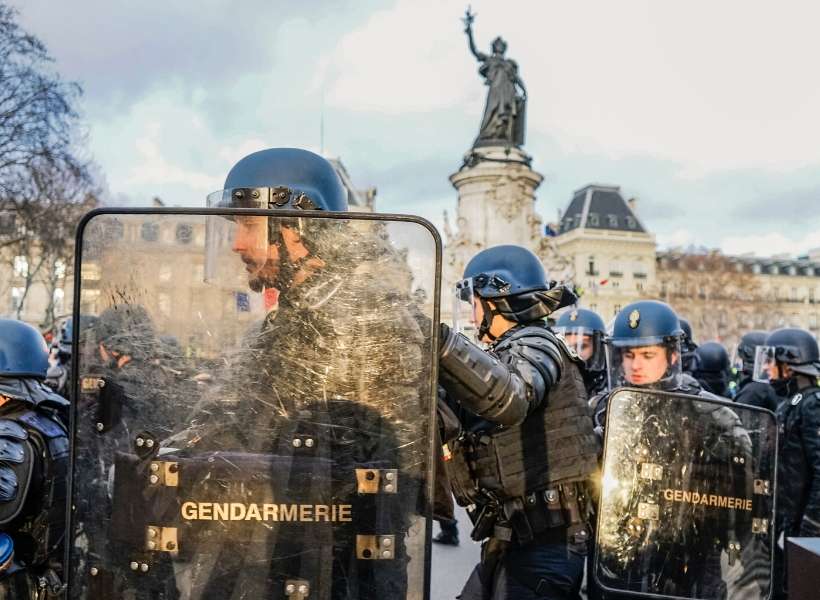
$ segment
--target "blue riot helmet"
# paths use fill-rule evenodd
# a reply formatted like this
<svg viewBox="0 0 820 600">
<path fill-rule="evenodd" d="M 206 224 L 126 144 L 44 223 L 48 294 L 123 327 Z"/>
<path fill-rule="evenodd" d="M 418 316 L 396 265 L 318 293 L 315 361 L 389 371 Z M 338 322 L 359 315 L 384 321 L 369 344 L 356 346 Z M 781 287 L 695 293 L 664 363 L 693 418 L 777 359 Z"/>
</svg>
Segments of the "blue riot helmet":
<svg viewBox="0 0 820 600">
<path fill-rule="evenodd" d="M 790 396 L 797 392 L 800 387 L 795 375 L 800 375 L 813 379 L 820 377 L 820 352 L 816 338 L 808 331 L 798 328 L 784 328 L 773 331 L 766 339 L 765 344 L 757 347 L 754 371 L 754 378 L 759 381 L 769 381 L 780 396 Z M 788 366 L 790 373 L 785 372 L 784 366 Z"/>
<path fill-rule="evenodd" d="M 693 375 L 703 386 L 707 390 L 722 397 L 728 394 L 731 363 L 729 354 L 723 345 L 717 342 L 707 342 L 702 344 L 695 350 L 696 360 Z"/>
<path fill-rule="evenodd" d="M 457 307 L 455 312 L 457 329 L 459 311 L 462 302 L 469 303 L 473 316 L 477 314 L 475 303 L 481 304 L 483 316 L 478 328 L 478 339 L 496 339 L 490 330 L 495 314 L 517 323 L 526 323 L 544 318 L 557 309 L 574 303 L 577 299 L 572 291 L 551 281 L 538 257 L 528 249 L 514 245 L 500 245 L 481 251 L 470 260 L 464 270 L 463 279 L 456 284 Z"/>
<path fill-rule="evenodd" d="M 256 152 L 244 157 L 232 167 L 225 180 L 224 189 L 208 195 L 208 205 L 214 207 L 348 211 L 347 194 L 334 168 L 328 160 L 310 151 L 294 148 L 271 148 Z"/>
<path fill-rule="evenodd" d="M 743 374 L 749 376 L 753 375 L 757 347 L 765 345 L 769 332 L 760 330 L 755 330 L 747 333 L 742 336 L 737 346 L 735 363 L 740 363 L 740 367 Z"/>
<path fill-rule="evenodd" d="M 292 148 L 272 148 L 250 154 L 236 163 L 227 175 L 223 190 L 208 195 L 208 206 L 222 208 L 288 209 L 309 213 L 317 210 L 328 211 L 348 211 L 347 193 L 331 163 L 321 156 L 305 150 Z M 249 273 L 249 287 L 258 292 L 268 288 L 286 290 L 307 257 L 294 258 L 286 253 L 290 239 L 296 237 L 309 252 L 314 251 L 318 232 L 329 225 L 318 221 L 312 228 L 309 219 L 291 219 L 244 216 L 229 219 L 236 222 L 235 228 L 229 232 L 223 220 L 208 220 L 209 257 L 219 254 L 211 249 L 223 239 L 233 238 L 233 250 L 240 255 Z M 206 279 L 215 278 L 215 257 L 206 261 Z"/>
<path fill-rule="evenodd" d="M 662 302 L 650 300 L 645 300 L 629 304 L 617 314 L 613 324 L 611 337 L 607 340 L 607 357 L 611 389 L 623 385 L 662 388 L 671 388 L 677 385 L 681 371 L 681 340 L 683 333 L 678 316 L 670 306 Z"/>
<path fill-rule="evenodd" d="M 0 319 L 0 377 L 45 379 L 49 365 L 48 360 L 48 349 L 45 340 L 36 328 L 21 321 L 9 319 Z"/>
<path fill-rule="evenodd" d="M 555 331 L 563 336 L 569 345 L 574 348 L 579 355 L 584 361 L 588 370 L 593 371 L 604 371 L 606 367 L 604 340 L 606 333 L 606 326 L 600 316 L 592 310 L 581 308 L 573 308 L 564 312 L 557 321 L 554 327 Z"/>
</svg>

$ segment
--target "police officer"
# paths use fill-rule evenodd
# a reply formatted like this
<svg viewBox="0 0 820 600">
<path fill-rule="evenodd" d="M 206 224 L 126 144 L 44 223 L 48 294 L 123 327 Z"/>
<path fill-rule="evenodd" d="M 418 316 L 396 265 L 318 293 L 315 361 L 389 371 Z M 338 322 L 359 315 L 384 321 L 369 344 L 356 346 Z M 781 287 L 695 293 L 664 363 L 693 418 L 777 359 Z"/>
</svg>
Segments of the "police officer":
<svg viewBox="0 0 820 600">
<path fill-rule="evenodd" d="M 589 532 L 586 516 L 587 481 L 596 470 L 596 444 L 589 417 L 579 358 L 563 341 L 548 329 L 543 319 L 553 311 L 576 300 L 570 291 L 550 282 L 538 258 L 526 248 L 506 244 L 481 251 L 465 266 L 464 279 L 457 284 L 459 296 L 470 308 L 479 340 L 489 346 L 486 351 L 443 324 L 440 354 L 440 383 L 461 409 L 462 435 L 447 446 L 450 480 L 458 503 L 469 506 L 474 526 L 472 539 L 484 541 L 481 560 L 459 596 L 464 600 L 491 598 L 495 600 L 549 598 L 576 598 L 580 588 Z"/>
<path fill-rule="evenodd" d="M 682 371 L 682 350 L 685 334 L 679 318 L 671 307 L 659 301 L 646 300 L 633 303 L 622 309 L 616 316 L 607 346 L 610 386 L 613 390 L 622 386 L 670 392 L 717 400 L 717 395 L 703 389 L 697 380 Z M 680 527 L 681 535 L 660 555 L 649 556 L 642 561 L 647 564 L 662 565 L 662 574 L 656 578 L 630 572 L 626 578 L 642 592 L 688 597 L 694 594 L 718 598 L 726 593 L 726 585 L 720 575 L 720 552 L 715 553 L 710 546 L 717 543 L 724 548 L 734 542 L 728 530 L 716 535 L 699 533 L 698 525 L 687 522 Z M 727 407 L 703 403 L 692 405 L 676 416 L 675 424 L 686 420 L 709 421 L 713 438 L 711 452 L 717 457 L 739 448 L 748 455 L 751 443 L 739 417 Z M 674 436 L 654 436 L 650 441 L 658 444 L 653 461 L 666 465 L 682 460 L 674 443 L 667 444 Z M 607 395 L 599 400 L 595 416 L 596 428 L 603 433 L 606 423 Z M 638 539 L 635 547 L 652 554 L 661 550 L 650 544 L 643 547 Z M 601 597 L 594 584 L 590 597 Z M 682 461 L 691 460 L 696 464 L 698 457 L 686 457 Z M 731 464 L 719 466 L 728 472 Z"/>
<path fill-rule="evenodd" d="M 796 328 L 783 328 L 772 332 L 765 340 L 765 352 L 758 354 L 769 372 L 770 384 L 782 400 L 776 412 L 779 429 L 779 448 L 777 470 L 777 497 L 776 534 L 778 538 L 775 563 L 776 597 L 786 597 L 784 567 L 785 537 L 820 537 L 820 387 L 817 382 L 820 375 L 820 354 L 817 341 L 809 331 Z"/>
<path fill-rule="evenodd" d="M 763 408 L 775 412 L 779 403 L 778 397 L 771 385 L 764 381 L 756 381 L 753 376 L 755 362 L 756 348 L 765 345 L 769 332 L 756 330 L 747 333 L 742 336 L 737 349 L 737 355 L 741 362 L 741 376 L 735 401 L 740 403 Z"/>
<path fill-rule="evenodd" d="M 67 472 L 69 449 L 67 430 L 67 401 L 43 384 L 48 367 L 48 351 L 44 340 L 36 329 L 20 321 L 0 319 L 0 597 L 27 600 L 40 600 L 59 597 L 62 589 L 62 566 Z"/>
<path fill-rule="evenodd" d="M 606 360 L 604 346 L 604 342 L 606 327 L 601 317 L 592 310 L 581 308 L 575 308 L 563 313 L 555 324 L 554 330 L 563 336 L 569 345 L 574 348 L 584 362 L 584 368 L 582 372 L 588 396 L 592 397 L 604 391 L 607 385 Z"/>
<path fill-rule="evenodd" d="M 718 396 L 728 397 L 729 390 L 730 368 L 731 368 L 729 355 L 723 345 L 717 342 L 707 342 L 697 347 L 695 351 L 694 369 L 692 375 L 701 385 L 704 389 Z"/>
<path fill-rule="evenodd" d="M 230 449 L 237 454 L 273 456 L 275 466 L 293 463 L 292 472 L 276 473 L 283 489 L 274 494 L 324 492 L 323 498 L 344 498 L 350 491 L 350 476 L 356 469 L 374 465 L 397 471 L 399 494 L 354 494 L 351 522 L 289 525 L 290 535 L 273 528 L 269 535 L 269 545 L 253 553 L 240 541 L 229 540 L 211 557 L 214 567 L 201 574 L 202 597 L 244 597 L 262 593 L 266 580 L 261 576 L 248 588 L 249 573 L 300 573 L 320 597 L 375 599 L 406 597 L 409 573 L 418 573 L 421 557 L 415 553 L 418 540 L 405 535 L 424 487 L 409 471 L 424 465 L 428 444 L 419 432 L 420 389 L 428 393 L 431 365 L 423 360 L 431 355 L 432 322 L 425 324 L 413 310 L 418 303 L 395 282 L 407 266 L 386 236 L 363 227 L 347 226 L 351 220 L 311 217 L 319 211 L 347 211 L 347 195 L 330 162 L 315 154 L 300 149 L 272 148 L 243 157 L 230 171 L 216 203 L 221 207 L 272 209 L 268 216 L 236 215 L 232 249 L 245 263 L 249 288 L 274 301 L 263 323 L 252 326 L 240 351 L 225 357 L 228 374 L 221 378 L 235 382 L 198 406 L 195 425 L 184 433 L 182 460 L 197 454 Z M 396 535 L 389 549 L 391 560 L 367 561 L 373 551 L 357 549 L 357 538 L 363 533 Z M 305 490 L 289 488 L 299 475 L 299 470 L 317 469 Z M 275 214 L 279 208 L 299 212 L 300 216 Z M 309 447 L 300 441 L 309 437 Z"/>
</svg>

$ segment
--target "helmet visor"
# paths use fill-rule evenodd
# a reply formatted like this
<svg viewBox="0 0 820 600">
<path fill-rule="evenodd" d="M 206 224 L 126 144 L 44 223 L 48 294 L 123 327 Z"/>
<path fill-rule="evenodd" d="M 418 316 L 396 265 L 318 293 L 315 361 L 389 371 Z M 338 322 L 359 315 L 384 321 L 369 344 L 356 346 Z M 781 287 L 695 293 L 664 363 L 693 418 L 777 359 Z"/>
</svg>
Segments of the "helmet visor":
<svg viewBox="0 0 820 600">
<path fill-rule="evenodd" d="M 665 381 L 677 380 L 682 373 L 681 360 L 681 347 L 680 342 L 677 338 L 667 339 L 639 345 L 633 344 L 629 346 L 606 344 L 607 364 L 610 389 L 622 386 L 643 387 L 661 387 Z"/>
<path fill-rule="evenodd" d="M 755 349 L 755 358 L 752 376 L 754 381 L 765 383 L 769 383 L 773 378 L 777 379 L 777 371 L 776 354 L 777 348 L 773 346 L 757 346 Z"/>
<path fill-rule="evenodd" d="M 456 282 L 453 295 L 453 327 L 455 331 L 462 333 L 474 341 L 478 342 L 478 331 L 480 323 L 480 319 L 481 309 L 478 304 L 478 299 L 474 292 L 473 281 L 472 277 Z"/>
<path fill-rule="evenodd" d="M 597 332 L 583 327 L 566 327 L 562 326 L 553 328 L 555 332 L 563 337 L 569 347 L 573 349 L 583 360 L 587 369 L 599 371 L 606 368 L 606 362 L 603 344 L 603 337 L 601 332 Z"/>
</svg>

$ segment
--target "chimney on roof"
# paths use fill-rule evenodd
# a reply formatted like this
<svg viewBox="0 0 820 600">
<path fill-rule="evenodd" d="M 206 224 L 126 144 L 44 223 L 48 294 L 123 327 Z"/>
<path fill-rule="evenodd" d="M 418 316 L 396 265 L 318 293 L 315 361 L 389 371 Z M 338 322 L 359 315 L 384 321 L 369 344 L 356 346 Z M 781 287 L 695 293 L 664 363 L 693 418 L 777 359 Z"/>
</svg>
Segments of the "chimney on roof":
<svg viewBox="0 0 820 600">
<path fill-rule="evenodd" d="M 634 214 L 637 216 L 637 209 L 638 199 L 634 197 L 631 197 L 627 202 L 629 208 L 632 212 Z"/>
</svg>

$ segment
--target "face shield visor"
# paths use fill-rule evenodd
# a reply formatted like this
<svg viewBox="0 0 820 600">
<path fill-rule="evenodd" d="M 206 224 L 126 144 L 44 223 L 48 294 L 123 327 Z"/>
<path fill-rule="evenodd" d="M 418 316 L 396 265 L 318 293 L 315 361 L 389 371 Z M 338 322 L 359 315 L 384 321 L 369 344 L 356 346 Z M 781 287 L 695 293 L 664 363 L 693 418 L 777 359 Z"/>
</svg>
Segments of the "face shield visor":
<svg viewBox="0 0 820 600">
<path fill-rule="evenodd" d="M 610 339 L 606 345 L 608 377 L 610 389 L 623 386 L 638 387 L 646 387 L 656 389 L 673 389 L 682 375 L 680 339 L 676 337 L 641 338 L 619 341 Z"/>
<path fill-rule="evenodd" d="M 478 332 L 481 322 L 479 316 L 481 312 L 480 302 L 474 292 L 473 279 L 468 278 L 456 282 L 453 297 L 453 329 L 463 334 L 474 341 L 478 342 Z"/>
<path fill-rule="evenodd" d="M 606 361 L 604 347 L 604 339 L 603 332 L 597 331 L 582 327 L 555 327 L 554 331 L 563 337 L 569 347 L 573 349 L 584 362 L 588 370 L 593 371 L 602 371 L 606 369 Z"/>
<path fill-rule="evenodd" d="M 758 382 L 769 383 L 775 380 L 783 378 L 778 362 L 789 364 L 796 362 L 800 352 L 794 348 L 786 346 L 757 346 L 755 350 L 755 358 L 753 372 L 753 379 Z"/>
</svg>

